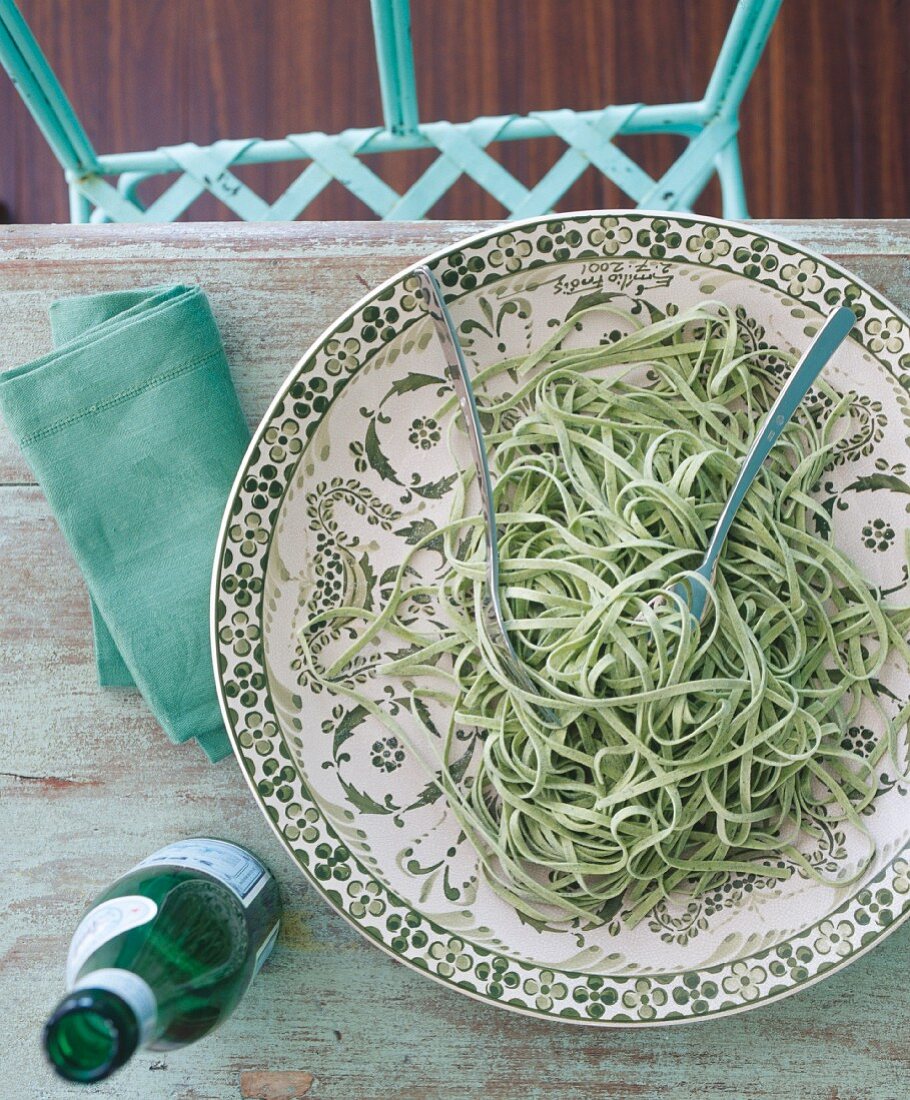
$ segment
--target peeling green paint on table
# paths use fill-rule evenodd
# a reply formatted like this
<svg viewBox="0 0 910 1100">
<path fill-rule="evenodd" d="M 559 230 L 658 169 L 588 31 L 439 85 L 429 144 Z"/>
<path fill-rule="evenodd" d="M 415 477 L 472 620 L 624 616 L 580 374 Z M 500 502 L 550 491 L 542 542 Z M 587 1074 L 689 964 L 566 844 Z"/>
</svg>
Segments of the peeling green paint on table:
<svg viewBox="0 0 910 1100">
<path fill-rule="evenodd" d="M 287 911 L 278 950 L 227 1025 L 200 1044 L 174 1053 L 144 1053 L 90 1095 L 135 1100 L 297 1100 L 462 1100 L 468 1098 L 767 1098 L 777 1100 L 901 1100 L 910 1094 L 910 1044 L 907 1040 L 910 929 L 901 928 L 878 949 L 812 990 L 744 1016 L 654 1031 L 598 1031 L 528 1019 L 473 1002 L 420 978 L 365 942 L 318 899 L 279 848 L 232 761 L 211 767 L 193 745 L 170 746 L 135 693 L 102 691 L 95 685 L 88 603 L 81 581 L 41 494 L 4 429 L 0 428 L 0 714 L 0 847 L 5 891 L 0 910 L 0 1000 L 8 1024 L 0 1052 L 0 1098 L 54 1098 L 73 1094 L 44 1067 L 38 1042 L 41 1021 L 61 991 L 66 946 L 81 910 L 98 888 L 160 844 L 193 833 L 224 835 L 249 845 L 272 864 L 282 884 Z M 63 294 L 184 280 L 199 282 L 211 296 L 244 406 L 253 422 L 313 336 L 368 288 L 415 259 L 482 226 L 446 223 L 402 225 L 300 223 L 286 226 L 176 225 L 134 230 L 122 227 L 14 227 L 0 230 L 0 314 L 3 318 L 3 369 L 48 349 L 47 305 Z M 836 258 L 902 306 L 910 309 L 910 222 L 764 224 L 766 228 Z"/>
</svg>

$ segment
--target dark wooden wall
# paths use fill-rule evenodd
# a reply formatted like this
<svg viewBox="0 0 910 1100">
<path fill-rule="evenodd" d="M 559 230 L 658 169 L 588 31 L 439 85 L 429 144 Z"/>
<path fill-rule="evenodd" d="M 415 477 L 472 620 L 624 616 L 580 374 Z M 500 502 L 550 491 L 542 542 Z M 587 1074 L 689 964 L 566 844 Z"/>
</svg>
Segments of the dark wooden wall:
<svg viewBox="0 0 910 1100">
<path fill-rule="evenodd" d="M 380 117 L 368 0 L 20 0 L 22 8 L 100 151 L 116 151 L 230 136 L 277 137 L 289 132 L 374 125 Z M 742 134 L 749 203 L 757 217 L 910 217 L 910 0 L 786 0 L 744 106 Z M 701 94 L 733 8 L 733 0 L 411 0 L 422 117 L 461 120 L 481 115 L 560 107 L 591 108 L 607 103 L 679 101 Z M 37 129 L 0 72 L 0 197 L 7 221 L 67 221 L 64 183 Z M 503 162 L 525 181 L 535 180 L 563 148 L 554 140 L 500 147 Z M 503 211 L 470 181 L 463 181 L 433 211 L 434 217 L 498 217 Z M 625 205 L 618 191 L 590 170 L 563 200 L 562 209 Z M 352 218 L 373 216 L 338 185 L 332 185 L 308 211 L 309 218 Z M 623 145 L 653 174 L 669 161 L 678 138 L 626 138 Z M 395 187 L 404 187 L 429 160 L 425 152 L 376 158 L 373 162 Z M 295 174 L 292 165 L 246 168 L 240 173 L 268 198 L 276 196 Z M 208 197 L 191 209 L 194 219 L 225 216 Z M 697 205 L 704 212 L 719 213 L 718 189 L 713 184 Z"/>
</svg>

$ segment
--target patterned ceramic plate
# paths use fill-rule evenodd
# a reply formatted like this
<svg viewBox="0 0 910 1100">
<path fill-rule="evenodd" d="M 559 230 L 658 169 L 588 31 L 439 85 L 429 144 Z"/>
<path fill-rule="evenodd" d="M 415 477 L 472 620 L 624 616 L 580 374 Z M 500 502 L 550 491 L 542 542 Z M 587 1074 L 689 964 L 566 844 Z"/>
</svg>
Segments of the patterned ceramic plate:
<svg viewBox="0 0 910 1100">
<path fill-rule="evenodd" d="M 221 702 L 239 760 L 261 806 L 284 844 L 324 897 L 364 934 L 402 961 L 480 1000 L 552 1019 L 615 1025 L 655 1024 L 720 1015 L 763 1003 L 805 986 L 865 951 L 910 912 L 909 789 L 884 767 L 868 824 L 878 843 L 877 861 L 860 885 L 842 889 L 816 884 L 794 867 L 784 881 L 739 874 L 705 896 L 662 904 L 631 931 L 618 919 L 597 929 L 549 928 L 524 920 L 478 879 L 475 854 L 418 762 L 360 706 L 312 685 L 302 669 L 297 637 L 302 621 L 315 610 L 342 604 L 380 605 L 405 550 L 448 516 L 454 476 L 437 411 L 447 393 L 441 358 L 407 270 L 371 293 L 330 327 L 295 367 L 260 425 L 240 471 L 220 536 L 213 587 L 213 634 Z M 517 223 L 473 238 L 431 257 L 474 368 L 535 348 L 585 295 L 608 295 L 626 309 L 644 300 L 658 310 L 720 298 L 741 312 L 749 342 L 802 349 L 834 302 L 850 302 L 860 321 L 828 372 L 833 384 L 853 394 L 853 429 L 840 444 L 819 489 L 837 544 L 856 561 L 882 596 L 899 596 L 909 581 L 903 547 L 910 479 L 903 461 L 910 424 L 910 330 L 907 319 L 838 265 L 748 227 L 689 216 L 593 213 Z M 814 865 L 832 873 L 856 860 L 862 842 L 839 826 L 805 852 Z M 365 668 L 356 673 L 360 690 L 407 722 L 401 685 Z M 906 672 L 889 668 L 881 676 L 881 698 L 894 707 L 910 693 Z M 871 712 L 849 730 L 850 745 L 865 752 L 879 733 Z M 413 564 L 428 579 L 440 577 L 442 556 L 430 546 Z M 603 334 L 591 329 L 572 338 L 593 343 Z M 463 754 L 471 752 L 471 731 L 464 731 Z"/>
</svg>

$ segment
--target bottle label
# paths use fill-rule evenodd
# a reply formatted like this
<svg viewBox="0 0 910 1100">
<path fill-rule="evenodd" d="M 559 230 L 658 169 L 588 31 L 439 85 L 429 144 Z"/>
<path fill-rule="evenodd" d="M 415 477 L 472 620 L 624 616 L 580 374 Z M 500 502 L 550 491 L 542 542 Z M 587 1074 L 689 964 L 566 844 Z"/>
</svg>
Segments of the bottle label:
<svg viewBox="0 0 910 1100">
<path fill-rule="evenodd" d="M 252 976 L 255 978 L 273 950 L 279 932 L 280 922 L 277 921 L 256 953 L 255 962 Z"/>
<path fill-rule="evenodd" d="M 211 839 L 191 839 L 176 842 L 161 849 L 138 864 L 133 869 L 158 865 L 173 865 L 206 872 L 216 878 L 231 889 L 247 908 L 264 887 L 268 879 L 268 873 L 264 866 L 250 853 L 236 845 L 223 841 Z"/>
<path fill-rule="evenodd" d="M 96 906 L 85 916 L 78 926 L 71 942 L 66 965 L 66 980 L 67 988 L 71 987 L 79 971 L 88 958 L 102 945 L 117 936 L 152 920 L 158 912 L 156 903 L 150 899 L 139 895 L 129 895 L 111 899 Z"/>
<path fill-rule="evenodd" d="M 146 981 L 131 971 L 118 968 L 104 968 L 87 973 L 72 986 L 73 991 L 84 988 L 104 989 L 119 996 L 128 1005 L 135 1015 L 140 1032 L 138 1046 L 144 1046 L 152 1038 L 157 1020 L 157 1004 L 153 991 Z"/>
</svg>

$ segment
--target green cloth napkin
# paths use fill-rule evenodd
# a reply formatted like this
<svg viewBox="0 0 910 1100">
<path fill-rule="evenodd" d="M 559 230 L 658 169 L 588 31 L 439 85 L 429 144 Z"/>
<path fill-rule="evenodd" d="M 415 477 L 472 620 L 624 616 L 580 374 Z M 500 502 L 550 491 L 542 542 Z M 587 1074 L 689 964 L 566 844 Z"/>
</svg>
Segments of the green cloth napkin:
<svg viewBox="0 0 910 1100">
<path fill-rule="evenodd" d="M 209 594 L 216 539 L 227 498 L 250 436 L 235 394 L 219 334 L 205 295 L 197 288 L 176 285 L 59 300 L 50 309 L 55 350 L 41 359 L 0 374 L 0 410 L 42 487 L 85 578 L 90 593 L 99 681 L 103 686 L 137 686 L 170 738 L 177 743 L 195 737 L 211 761 L 225 756 L 230 748 L 216 696 L 209 632 Z"/>
</svg>

